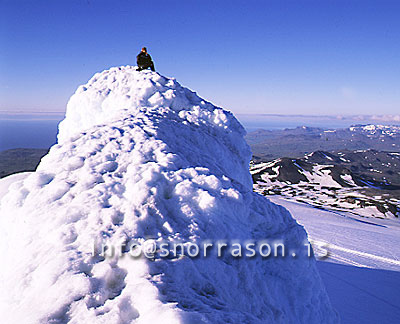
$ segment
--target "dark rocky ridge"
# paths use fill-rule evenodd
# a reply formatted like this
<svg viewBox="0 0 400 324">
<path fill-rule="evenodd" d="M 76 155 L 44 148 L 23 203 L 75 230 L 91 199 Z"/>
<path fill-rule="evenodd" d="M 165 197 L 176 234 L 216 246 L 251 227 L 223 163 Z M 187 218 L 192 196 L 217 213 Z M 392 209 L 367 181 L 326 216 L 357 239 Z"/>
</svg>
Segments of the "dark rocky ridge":
<svg viewBox="0 0 400 324">
<path fill-rule="evenodd" d="M 255 190 L 264 195 L 276 194 L 321 208 L 325 208 L 343 211 L 349 211 L 360 216 L 370 216 L 383 218 L 393 216 L 400 217 L 400 153 L 381 152 L 374 150 L 364 150 L 362 151 L 351 151 L 331 152 L 317 151 L 298 159 L 288 158 L 282 158 L 271 161 L 259 163 L 254 163 L 251 167 Z"/>
<path fill-rule="evenodd" d="M 41 158 L 48 152 L 48 149 L 36 149 L 19 148 L 7 150 L 0 152 L 0 178 L 16 173 L 28 171 L 34 171 L 39 163 Z"/>
</svg>

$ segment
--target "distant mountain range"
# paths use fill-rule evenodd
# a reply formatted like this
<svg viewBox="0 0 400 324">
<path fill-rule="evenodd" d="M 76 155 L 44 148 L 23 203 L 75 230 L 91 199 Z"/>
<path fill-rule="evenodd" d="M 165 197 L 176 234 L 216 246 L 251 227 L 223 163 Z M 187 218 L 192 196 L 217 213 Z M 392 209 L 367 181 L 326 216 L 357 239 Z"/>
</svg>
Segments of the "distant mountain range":
<svg viewBox="0 0 400 324">
<path fill-rule="evenodd" d="M 400 216 L 400 154 L 396 152 L 384 152 L 373 150 L 360 150 L 356 151 L 344 151 L 333 153 L 317 151 L 298 159 L 288 158 L 281 158 L 271 161 L 252 164 L 251 171 L 253 178 L 255 191 L 265 195 L 278 194 L 290 199 L 309 204 L 319 208 L 350 212 L 357 215 L 367 217 L 391 218 Z"/>
<path fill-rule="evenodd" d="M 254 161 L 267 161 L 282 157 L 288 157 L 299 158 L 314 151 L 333 151 L 348 150 L 350 151 L 374 149 L 378 151 L 400 152 L 400 126 L 368 125 L 356 125 L 348 128 L 338 129 L 326 129 L 311 127 L 298 127 L 293 129 L 275 130 L 258 130 L 247 134 L 246 139 L 252 149 Z"/>
</svg>

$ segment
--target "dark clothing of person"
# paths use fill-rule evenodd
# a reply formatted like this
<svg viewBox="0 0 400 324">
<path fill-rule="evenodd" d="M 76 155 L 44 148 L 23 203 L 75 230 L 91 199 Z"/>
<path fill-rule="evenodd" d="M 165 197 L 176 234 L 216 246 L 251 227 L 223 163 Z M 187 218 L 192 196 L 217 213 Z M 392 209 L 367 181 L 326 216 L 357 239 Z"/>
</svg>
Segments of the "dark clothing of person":
<svg viewBox="0 0 400 324">
<path fill-rule="evenodd" d="M 138 71 L 139 71 L 150 68 L 153 71 L 155 71 L 154 64 L 152 60 L 150 55 L 147 53 L 141 52 L 137 55 L 137 59 Z"/>
</svg>

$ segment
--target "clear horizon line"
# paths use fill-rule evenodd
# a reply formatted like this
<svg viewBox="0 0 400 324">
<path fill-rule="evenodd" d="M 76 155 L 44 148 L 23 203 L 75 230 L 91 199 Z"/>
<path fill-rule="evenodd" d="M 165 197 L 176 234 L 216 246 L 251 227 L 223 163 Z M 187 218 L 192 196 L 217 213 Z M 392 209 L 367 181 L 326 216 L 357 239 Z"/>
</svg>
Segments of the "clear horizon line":
<svg viewBox="0 0 400 324">
<path fill-rule="evenodd" d="M 343 118 L 350 117 L 357 117 L 361 116 L 363 117 L 367 117 L 396 116 L 400 116 L 400 114 L 320 114 L 322 115 L 314 114 L 288 114 L 268 113 L 237 113 L 234 115 L 240 115 L 247 116 L 245 115 L 254 116 L 279 116 L 286 117 L 284 116 L 299 117 L 336 117 L 334 118 L 343 117 Z"/>
<path fill-rule="evenodd" d="M 63 111 L 28 111 L 20 110 L 16 111 L 6 110 L 0 110 L 0 114 L 11 115 L 27 115 L 25 114 L 34 115 L 40 115 L 51 114 L 49 115 L 56 114 L 65 114 L 65 110 Z"/>
<path fill-rule="evenodd" d="M 334 118 L 343 117 L 343 118 L 350 117 L 354 117 L 361 116 L 365 117 L 396 116 L 400 116 L 400 114 L 341 114 L 291 114 L 269 113 L 246 113 L 240 112 L 242 113 L 234 113 L 234 115 L 251 116 L 278 116 L 283 117 L 287 116 L 294 117 L 336 117 Z M 65 114 L 66 110 L 47 111 L 17 110 L 19 111 L 9 110 L 0 110 L 0 114 L 15 115 L 22 115 L 26 114 L 35 115 L 58 114 Z"/>
</svg>

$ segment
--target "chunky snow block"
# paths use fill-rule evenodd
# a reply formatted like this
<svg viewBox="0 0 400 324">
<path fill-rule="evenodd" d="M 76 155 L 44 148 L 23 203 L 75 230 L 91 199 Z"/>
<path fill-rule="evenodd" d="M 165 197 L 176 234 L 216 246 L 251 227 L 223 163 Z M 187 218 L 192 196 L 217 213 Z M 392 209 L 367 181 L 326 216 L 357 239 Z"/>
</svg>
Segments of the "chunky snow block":
<svg viewBox="0 0 400 324">
<path fill-rule="evenodd" d="M 200 244 L 205 241 L 216 244 L 221 241 L 228 243 L 267 240 L 277 240 L 295 251 L 305 250 L 306 234 L 303 228 L 294 221 L 288 211 L 252 191 L 252 182 L 248 167 L 251 153 L 244 139 L 245 130 L 230 112 L 214 106 L 174 80 L 150 71 L 137 72 L 134 67 L 126 66 L 111 69 L 97 74 L 85 85 L 79 87 L 68 103 L 66 116 L 59 126 L 58 142 L 42 160 L 36 172 L 14 182 L 0 202 L 0 245 L 2 249 L 0 318 L 3 323 L 260 323 L 335 323 L 339 319 L 330 304 L 316 268 L 314 258 L 305 256 L 265 257 L 258 253 L 253 257 L 233 256 L 227 248 L 220 254 L 211 246 L 209 255 L 203 257 L 203 249 L 197 257 L 181 254 L 162 256 L 160 242 L 183 242 L 187 244 Z M 159 249 L 136 258 L 133 253 L 150 240 Z"/>
</svg>

